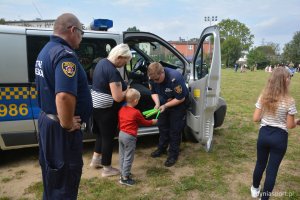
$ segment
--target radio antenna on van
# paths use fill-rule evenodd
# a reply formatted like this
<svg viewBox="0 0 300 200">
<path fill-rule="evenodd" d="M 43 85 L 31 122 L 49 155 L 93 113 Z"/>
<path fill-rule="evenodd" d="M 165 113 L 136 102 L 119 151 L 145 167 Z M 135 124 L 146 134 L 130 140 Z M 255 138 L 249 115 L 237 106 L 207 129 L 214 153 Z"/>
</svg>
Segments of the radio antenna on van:
<svg viewBox="0 0 300 200">
<path fill-rule="evenodd" d="M 43 18 L 37 7 L 32 0 L 32 3 L 36 10 L 42 20 L 43 20 Z"/>
</svg>

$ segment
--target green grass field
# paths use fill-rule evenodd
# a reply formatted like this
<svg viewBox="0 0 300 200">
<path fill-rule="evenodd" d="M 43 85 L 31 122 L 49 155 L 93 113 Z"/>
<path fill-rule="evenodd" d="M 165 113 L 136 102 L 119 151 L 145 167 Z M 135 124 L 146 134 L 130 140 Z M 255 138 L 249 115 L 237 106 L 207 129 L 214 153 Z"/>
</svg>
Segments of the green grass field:
<svg viewBox="0 0 300 200">
<path fill-rule="evenodd" d="M 143 171 L 144 176 L 136 177 L 137 183 L 134 187 L 128 187 L 122 186 L 118 183 L 117 178 L 104 179 L 100 177 L 88 179 L 82 179 L 78 199 L 83 200 L 94 200 L 98 199 L 105 200 L 145 200 L 170 199 L 179 200 L 192 199 L 199 200 L 203 199 L 224 200 L 238 200 L 251 199 L 249 189 L 252 182 L 252 173 L 254 168 L 256 157 L 256 141 L 258 133 L 259 124 L 252 122 L 252 114 L 254 110 L 254 104 L 264 85 L 269 74 L 262 71 L 240 73 L 236 73 L 231 69 L 223 69 L 222 73 L 221 96 L 227 101 L 227 114 L 223 126 L 215 130 L 213 145 L 213 151 L 207 154 L 198 143 L 183 142 L 181 147 L 182 151 L 178 162 L 175 167 L 167 168 L 162 166 L 164 159 L 155 160 L 148 157 L 150 150 L 141 148 L 137 149 L 137 156 L 148 155 L 145 159 L 145 163 L 138 167 Z M 300 127 L 289 131 L 289 146 L 285 157 L 281 165 L 274 191 L 275 196 L 271 199 L 300 199 Z M 300 93 L 298 92 L 300 87 L 300 74 L 295 74 L 292 79 L 291 88 L 292 95 L 296 100 L 298 110 L 300 113 Z M 38 200 L 41 196 L 41 182 L 31 185 L 28 189 L 28 193 L 35 193 Z"/>
</svg>

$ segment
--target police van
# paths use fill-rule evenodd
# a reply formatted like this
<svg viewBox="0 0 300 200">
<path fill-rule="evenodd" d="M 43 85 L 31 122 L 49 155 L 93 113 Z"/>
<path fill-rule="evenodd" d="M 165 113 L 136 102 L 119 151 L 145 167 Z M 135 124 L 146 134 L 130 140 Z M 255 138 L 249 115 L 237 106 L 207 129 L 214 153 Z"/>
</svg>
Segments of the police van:
<svg viewBox="0 0 300 200">
<path fill-rule="evenodd" d="M 140 102 L 137 108 L 143 111 L 153 108 L 154 104 L 151 99 L 151 95 L 148 84 L 147 67 L 150 63 L 155 61 L 159 62 L 165 67 L 176 69 L 182 73 L 190 92 L 190 105 L 187 111 L 187 124 L 184 133 L 203 145 L 207 152 L 211 149 L 214 128 L 222 125 L 226 112 L 226 103 L 220 96 L 221 62 L 219 30 L 217 26 L 212 26 L 205 29 L 202 33 L 192 62 L 190 62 L 170 44 L 157 35 L 147 32 L 131 32 L 115 33 L 107 31 L 86 30 L 79 48 L 77 52 L 80 62 L 86 71 L 89 83 L 92 84 L 92 75 L 95 65 L 101 58 L 105 58 L 113 47 L 120 43 L 127 43 L 133 52 L 133 58 L 127 65 L 120 69 L 121 75 L 130 86 L 139 90 L 142 94 Z M 0 25 L 0 122 L 0 149 L 5 150 L 37 146 L 38 140 L 37 118 L 40 112 L 37 101 L 37 92 L 35 86 L 35 75 L 40 72 L 35 70 L 35 63 L 38 53 L 49 40 L 49 36 L 54 32 L 50 29 L 27 27 L 19 27 Z M 90 141 L 95 139 L 92 133 L 92 119 L 88 124 L 84 124 L 84 141 Z M 139 128 L 138 135 L 158 134 L 157 126 Z"/>
</svg>

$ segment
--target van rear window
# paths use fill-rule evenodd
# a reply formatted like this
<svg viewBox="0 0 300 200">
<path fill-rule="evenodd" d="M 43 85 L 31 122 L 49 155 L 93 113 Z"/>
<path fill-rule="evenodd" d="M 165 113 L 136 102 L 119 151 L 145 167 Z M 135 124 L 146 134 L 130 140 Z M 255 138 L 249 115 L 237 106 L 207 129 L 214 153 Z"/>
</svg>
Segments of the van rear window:
<svg viewBox="0 0 300 200">
<path fill-rule="evenodd" d="M 29 82 L 34 82 L 35 80 L 35 63 L 38 55 L 41 50 L 48 41 L 49 41 L 50 37 L 48 36 L 27 36 L 27 54 L 28 68 L 28 72 Z"/>
</svg>

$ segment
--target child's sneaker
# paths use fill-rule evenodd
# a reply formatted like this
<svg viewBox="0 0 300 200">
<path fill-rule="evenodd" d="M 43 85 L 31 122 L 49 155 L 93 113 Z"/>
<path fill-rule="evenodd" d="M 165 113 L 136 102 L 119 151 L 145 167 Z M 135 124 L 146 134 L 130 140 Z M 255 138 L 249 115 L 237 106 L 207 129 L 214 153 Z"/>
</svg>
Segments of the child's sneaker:
<svg viewBox="0 0 300 200">
<path fill-rule="evenodd" d="M 102 173 L 102 177 L 106 177 L 118 175 L 119 174 L 119 170 L 110 166 L 111 167 L 104 167 Z"/>
<path fill-rule="evenodd" d="M 90 165 L 90 167 L 95 168 L 102 168 L 103 167 L 101 163 L 101 158 L 92 158 Z"/>
<path fill-rule="evenodd" d="M 133 178 L 133 174 L 130 172 L 128 176 L 128 177 L 132 179 Z M 122 178 L 122 174 L 119 178 L 120 181 Z"/>
<path fill-rule="evenodd" d="M 251 187 L 251 194 L 252 198 L 256 198 L 259 197 L 260 191 L 260 187 L 256 188 L 254 188 L 253 184 Z"/>
<path fill-rule="evenodd" d="M 135 183 L 135 182 L 132 178 L 128 177 L 122 177 L 122 175 L 119 181 L 119 183 L 125 185 L 129 186 L 133 186 Z"/>
</svg>

